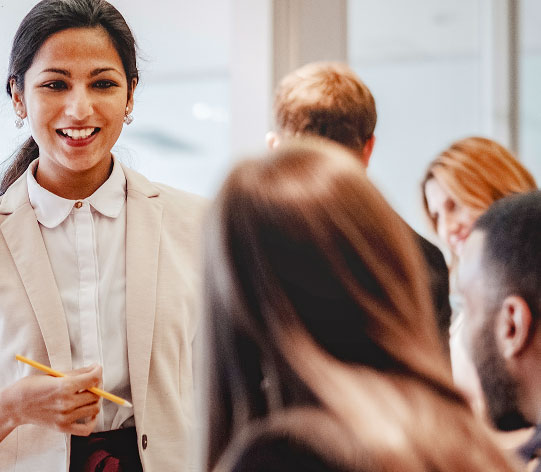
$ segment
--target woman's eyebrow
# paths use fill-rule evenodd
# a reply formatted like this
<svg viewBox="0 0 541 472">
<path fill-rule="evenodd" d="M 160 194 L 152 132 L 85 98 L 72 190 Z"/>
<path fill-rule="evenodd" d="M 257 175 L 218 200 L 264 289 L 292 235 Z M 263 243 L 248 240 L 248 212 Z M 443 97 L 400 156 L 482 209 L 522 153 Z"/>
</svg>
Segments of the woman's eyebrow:
<svg viewBox="0 0 541 472">
<path fill-rule="evenodd" d="M 105 67 L 103 68 L 98 68 L 91 71 L 89 75 L 90 77 L 94 77 L 104 72 L 107 72 L 112 71 L 117 73 L 121 73 L 119 70 L 113 67 Z M 68 70 L 55 68 L 49 68 L 42 70 L 41 73 L 57 73 L 71 78 L 71 74 Z"/>
<path fill-rule="evenodd" d="M 42 70 L 41 73 L 45 73 L 49 72 L 56 73 L 69 77 L 71 77 L 71 73 L 69 71 L 62 69 L 50 68 L 49 68 Z"/>
<path fill-rule="evenodd" d="M 118 69 L 111 67 L 107 67 L 103 68 L 99 68 L 95 69 L 90 73 L 90 77 L 93 77 L 98 75 L 104 72 L 107 72 L 112 71 L 117 73 L 121 73 Z"/>
</svg>

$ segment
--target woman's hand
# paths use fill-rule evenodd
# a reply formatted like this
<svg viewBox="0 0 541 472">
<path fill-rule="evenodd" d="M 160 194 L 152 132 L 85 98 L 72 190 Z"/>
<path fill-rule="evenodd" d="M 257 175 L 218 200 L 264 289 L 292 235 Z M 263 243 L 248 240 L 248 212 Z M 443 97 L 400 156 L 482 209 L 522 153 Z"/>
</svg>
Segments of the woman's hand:
<svg viewBox="0 0 541 472">
<path fill-rule="evenodd" d="M 66 373 L 65 377 L 57 378 L 45 375 L 34 375 L 23 378 L 2 392 L 2 405 L 5 409 L 2 417 L 8 415 L 13 428 L 25 424 L 41 425 L 74 435 L 87 436 L 93 431 L 101 405 L 99 397 L 86 390 L 92 387 L 98 387 L 102 379 L 102 368 L 95 365 Z"/>
</svg>

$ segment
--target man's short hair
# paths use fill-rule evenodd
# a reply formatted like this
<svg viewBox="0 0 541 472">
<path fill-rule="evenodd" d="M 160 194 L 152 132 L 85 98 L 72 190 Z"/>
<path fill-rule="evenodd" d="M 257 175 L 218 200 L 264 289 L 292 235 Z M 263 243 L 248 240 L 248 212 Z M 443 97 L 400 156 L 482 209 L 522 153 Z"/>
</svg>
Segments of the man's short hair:
<svg viewBox="0 0 541 472">
<path fill-rule="evenodd" d="M 497 201 L 476 221 L 473 230 L 481 230 L 484 235 L 484 242 L 482 260 L 485 273 L 490 277 L 491 283 L 496 289 L 497 299 L 492 300 L 494 307 L 502 302 L 505 297 L 512 295 L 517 295 L 524 299 L 530 308 L 533 317 L 538 318 L 541 314 L 541 190 L 510 196 Z"/>
<path fill-rule="evenodd" d="M 368 140 L 372 137 L 377 119 L 375 101 L 369 89 L 346 64 L 331 62 L 319 62 L 306 65 L 287 75 L 280 83 L 275 96 L 274 109 L 276 124 L 279 131 L 294 134 L 311 134 L 325 137 L 342 144 L 357 152 L 361 151 Z"/>
</svg>

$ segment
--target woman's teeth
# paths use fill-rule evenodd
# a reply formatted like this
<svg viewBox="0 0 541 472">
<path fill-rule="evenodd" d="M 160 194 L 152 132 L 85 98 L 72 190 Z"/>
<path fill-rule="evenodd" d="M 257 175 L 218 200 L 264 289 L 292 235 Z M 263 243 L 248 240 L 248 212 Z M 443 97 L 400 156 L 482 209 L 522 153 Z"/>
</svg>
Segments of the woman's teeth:
<svg viewBox="0 0 541 472">
<path fill-rule="evenodd" d="M 71 138 L 75 140 L 88 138 L 96 129 L 96 128 L 74 129 L 66 128 L 68 129 L 62 129 L 60 130 L 62 134 Z"/>
</svg>

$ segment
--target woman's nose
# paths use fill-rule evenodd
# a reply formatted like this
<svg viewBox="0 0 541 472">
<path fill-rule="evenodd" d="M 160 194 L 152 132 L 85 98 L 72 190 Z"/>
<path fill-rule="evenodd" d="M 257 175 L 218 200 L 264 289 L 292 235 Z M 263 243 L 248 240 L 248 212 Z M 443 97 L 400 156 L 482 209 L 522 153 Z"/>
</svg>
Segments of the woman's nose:
<svg viewBox="0 0 541 472">
<path fill-rule="evenodd" d="M 458 218 L 453 214 L 454 215 L 449 215 L 447 219 L 447 229 L 450 234 L 456 233 L 460 227 L 460 223 Z"/>
<path fill-rule="evenodd" d="M 438 220 L 439 226 L 438 231 L 442 240 L 449 244 L 449 240 L 450 236 L 455 234 L 459 229 L 460 226 L 457 218 L 453 214 L 445 213 L 441 215 L 439 221 Z"/>
<path fill-rule="evenodd" d="M 93 112 L 93 107 L 92 100 L 86 88 L 79 87 L 81 88 L 74 88 L 71 94 L 68 95 L 65 110 L 65 114 L 79 121 L 82 121 L 89 117 Z"/>
</svg>

